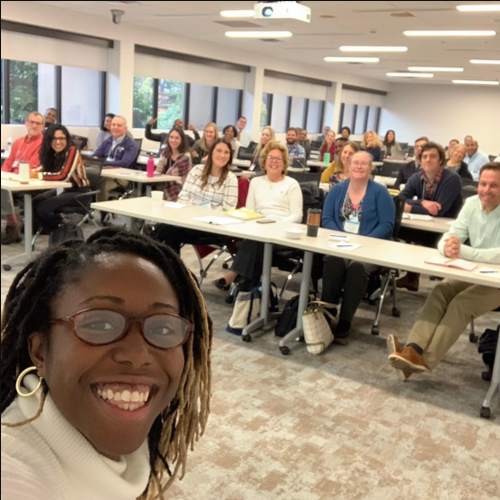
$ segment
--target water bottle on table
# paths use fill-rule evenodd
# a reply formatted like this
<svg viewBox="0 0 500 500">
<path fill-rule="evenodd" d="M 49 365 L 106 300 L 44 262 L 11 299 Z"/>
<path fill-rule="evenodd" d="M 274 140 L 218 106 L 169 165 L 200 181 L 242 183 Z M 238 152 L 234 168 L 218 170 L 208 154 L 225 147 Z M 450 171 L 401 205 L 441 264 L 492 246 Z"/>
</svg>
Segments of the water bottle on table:
<svg viewBox="0 0 500 500">
<path fill-rule="evenodd" d="M 147 177 L 151 178 L 154 177 L 155 167 L 154 160 L 152 156 L 151 155 L 148 159 L 147 164 L 146 171 L 147 169 Z"/>
</svg>

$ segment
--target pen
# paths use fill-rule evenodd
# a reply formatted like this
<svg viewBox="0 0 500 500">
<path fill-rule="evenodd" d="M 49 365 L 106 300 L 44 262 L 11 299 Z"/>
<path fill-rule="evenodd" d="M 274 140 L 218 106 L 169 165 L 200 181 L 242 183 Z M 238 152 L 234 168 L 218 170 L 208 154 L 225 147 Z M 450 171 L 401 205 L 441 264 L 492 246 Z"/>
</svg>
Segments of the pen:
<svg viewBox="0 0 500 500">
<path fill-rule="evenodd" d="M 337 248 L 351 247 L 354 245 L 350 244 L 337 244 L 336 247 Z"/>
<path fill-rule="evenodd" d="M 211 202 L 207 201 L 202 203 L 198 206 L 205 206 L 211 204 L 209 203 Z"/>
<path fill-rule="evenodd" d="M 484 270 L 482 271 L 478 271 L 482 274 L 495 274 L 499 273 L 499 271 L 493 270 Z"/>
</svg>

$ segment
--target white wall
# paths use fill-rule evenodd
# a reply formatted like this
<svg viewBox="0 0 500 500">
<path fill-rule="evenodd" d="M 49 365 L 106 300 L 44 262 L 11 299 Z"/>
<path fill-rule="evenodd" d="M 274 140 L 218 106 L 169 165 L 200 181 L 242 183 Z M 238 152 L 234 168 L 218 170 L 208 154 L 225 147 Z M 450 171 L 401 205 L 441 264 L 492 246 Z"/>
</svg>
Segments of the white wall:
<svg viewBox="0 0 500 500">
<path fill-rule="evenodd" d="M 464 137 L 469 134 L 478 140 L 480 149 L 488 154 L 497 156 L 500 152 L 500 90 L 496 88 L 450 85 L 394 84 L 385 99 L 379 129 L 381 136 L 389 129 L 395 129 L 397 140 L 411 143 L 420 136 L 424 135 L 445 146 L 453 137 L 463 142 Z"/>
</svg>

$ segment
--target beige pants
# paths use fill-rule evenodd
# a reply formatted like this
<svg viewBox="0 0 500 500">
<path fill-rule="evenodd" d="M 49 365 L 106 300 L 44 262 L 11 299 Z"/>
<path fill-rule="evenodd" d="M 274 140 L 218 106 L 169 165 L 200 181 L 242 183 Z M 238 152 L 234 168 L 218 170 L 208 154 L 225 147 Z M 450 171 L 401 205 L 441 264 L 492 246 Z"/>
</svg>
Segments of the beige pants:
<svg viewBox="0 0 500 500">
<path fill-rule="evenodd" d="M 424 352 L 424 360 L 427 367 L 431 370 L 442 360 L 449 349 L 457 340 L 471 320 L 500 307 L 500 289 L 496 288 L 466 283 L 447 279 L 440 283 L 435 287 L 425 303 L 420 319 L 416 322 L 405 344 L 414 343 L 421 347 Z"/>
<path fill-rule="evenodd" d="M 126 181 L 121 181 L 117 182 L 116 180 L 109 178 L 104 178 L 104 177 L 100 180 L 98 188 L 100 192 L 97 196 L 97 200 L 100 202 L 104 201 L 108 201 L 109 196 L 109 192 L 116 188 L 120 186 L 126 188 L 131 184 Z"/>
</svg>

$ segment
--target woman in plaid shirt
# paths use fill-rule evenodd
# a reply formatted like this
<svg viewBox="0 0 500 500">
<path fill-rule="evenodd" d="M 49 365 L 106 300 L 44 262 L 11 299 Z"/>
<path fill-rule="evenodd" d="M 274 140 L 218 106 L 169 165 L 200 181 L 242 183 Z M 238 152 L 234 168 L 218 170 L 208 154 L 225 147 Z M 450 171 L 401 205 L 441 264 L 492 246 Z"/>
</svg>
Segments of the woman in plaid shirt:
<svg viewBox="0 0 500 500">
<path fill-rule="evenodd" d="M 181 177 L 183 183 L 184 183 L 192 166 L 191 156 L 189 153 L 189 149 L 186 137 L 183 130 L 174 128 L 169 132 L 168 139 L 168 144 L 163 152 L 156 169 L 156 173 L 177 176 Z M 164 194 L 163 199 L 176 202 L 183 186 L 177 182 L 168 182 L 164 184 Z"/>
<path fill-rule="evenodd" d="M 207 161 L 204 165 L 197 165 L 191 169 L 178 198 L 178 202 L 194 205 L 205 205 L 224 211 L 236 208 L 238 197 L 238 182 L 236 176 L 230 171 L 233 157 L 231 144 L 224 139 L 218 139 L 210 149 Z M 221 237 L 211 233 L 159 223 L 152 232 L 152 237 L 169 245 L 175 252 L 180 253 L 181 244 L 215 244 L 221 242 Z"/>
</svg>

